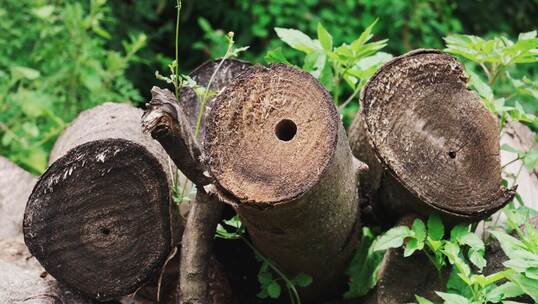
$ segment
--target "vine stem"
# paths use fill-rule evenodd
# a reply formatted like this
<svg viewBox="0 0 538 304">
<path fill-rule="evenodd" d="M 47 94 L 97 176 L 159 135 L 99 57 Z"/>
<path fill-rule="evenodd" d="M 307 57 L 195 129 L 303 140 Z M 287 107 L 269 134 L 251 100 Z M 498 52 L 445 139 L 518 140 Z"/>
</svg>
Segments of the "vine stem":
<svg viewBox="0 0 538 304">
<path fill-rule="evenodd" d="M 258 257 L 272 269 L 276 274 L 280 276 L 285 283 L 288 290 L 290 294 L 290 299 L 292 304 L 300 304 L 300 298 L 296 289 L 293 282 L 291 282 L 283 272 L 278 268 L 268 259 L 257 250 L 252 243 L 243 236 L 239 236 L 247 245 L 247 246 L 251 248 L 257 257 Z"/>
<path fill-rule="evenodd" d="M 180 26 L 179 28 L 180 18 L 180 14 L 182 5 L 182 1 L 180 0 L 176 0 L 177 2 L 177 12 L 176 23 L 175 56 L 175 80 L 174 78 L 175 84 L 175 94 L 178 101 L 180 100 L 179 97 L 180 86 L 179 75 L 179 34 Z"/>
</svg>

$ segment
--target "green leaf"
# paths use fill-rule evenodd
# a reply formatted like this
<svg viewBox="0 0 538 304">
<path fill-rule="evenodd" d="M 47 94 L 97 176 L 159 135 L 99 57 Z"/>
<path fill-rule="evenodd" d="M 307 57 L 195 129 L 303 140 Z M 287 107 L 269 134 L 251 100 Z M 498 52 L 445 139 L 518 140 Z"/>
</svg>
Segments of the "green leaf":
<svg viewBox="0 0 538 304">
<path fill-rule="evenodd" d="M 432 214 L 428 219 L 427 225 L 428 229 L 428 233 L 429 237 L 433 240 L 440 240 L 443 238 L 444 234 L 444 226 L 442 222 L 440 217 L 436 214 Z"/>
<path fill-rule="evenodd" d="M 535 302 L 538 302 L 538 280 L 531 279 L 526 277 L 526 276 L 519 274 L 515 274 L 509 277 L 511 281 L 515 283 L 515 284 L 523 290 L 525 294 L 529 295 Z"/>
<path fill-rule="evenodd" d="M 413 254 L 416 250 L 420 250 L 423 249 L 424 245 L 424 242 L 421 242 L 419 241 L 415 238 L 411 238 L 407 243 L 405 246 L 404 255 L 404 257 L 407 257 Z"/>
<path fill-rule="evenodd" d="M 374 27 L 378 21 L 378 19 L 375 20 L 370 24 L 352 44 L 351 46 L 353 50 L 356 50 L 363 45 L 369 40 L 370 40 L 373 35 L 372 36 L 372 31 Z"/>
<path fill-rule="evenodd" d="M 374 251 L 382 251 L 391 248 L 397 248 L 402 246 L 405 238 L 412 236 L 411 230 L 405 226 L 400 226 L 392 228 L 386 232 L 377 239 L 372 246 Z"/>
<path fill-rule="evenodd" d="M 449 293 L 437 292 L 436 290 L 436 294 L 444 300 L 446 304 L 471 304 L 471 302 L 467 299 L 464 297 L 460 295 Z"/>
<path fill-rule="evenodd" d="M 293 280 L 294 283 L 301 287 L 305 287 L 309 286 L 312 282 L 312 277 L 303 273 L 301 273 L 297 275 Z"/>
<path fill-rule="evenodd" d="M 443 252 L 447 257 L 450 263 L 456 266 L 459 271 L 460 272 L 466 276 L 470 276 L 470 270 L 469 265 L 467 265 L 465 261 L 460 257 L 460 248 L 457 244 L 449 242 L 446 242 L 445 246 L 444 247 Z"/>
<path fill-rule="evenodd" d="M 415 219 L 412 225 L 412 230 L 415 234 L 415 238 L 419 241 L 423 242 L 426 238 L 427 231 L 426 233 L 426 227 L 423 221 L 422 220 L 417 218 L 418 219 Z"/>
<path fill-rule="evenodd" d="M 281 286 L 276 281 L 272 281 L 267 287 L 266 291 L 270 298 L 271 298 L 275 299 L 280 297 L 281 291 Z"/>
<path fill-rule="evenodd" d="M 275 63 L 273 62 L 279 63 L 283 63 L 290 64 L 285 56 L 282 51 L 282 47 L 277 47 L 279 48 L 272 49 L 268 51 L 267 52 L 264 58 L 267 63 Z"/>
<path fill-rule="evenodd" d="M 32 13 L 38 17 L 42 19 L 46 19 L 50 17 L 54 11 L 54 6 L 52 5 L 46 5 L 41 7 L 32 9 Z"/>
<path fill-rule="evenodd" d="M 28 67 L 20 66 L 11 66 L 10 70 L 11 72 L 12 77 L 18 79 L 25 78 L 29 80 L 34 80 L 40 77 L 40 72 L 37 70 Z"/>
<path fill-rule="evenodd" d="M 370 228 L 364 227 L 362 230 L 362 238 L 358 249 L 355 253 L 347 270 L 346 273 L 350 278 L 348 291 L 343 295 L 346 299 L 359 297 L 367 294 L 369 290 L 375 286 L 377 282 L 379 269 L 384 255 L 383 252 L 374 252 L 372 246 L 374 240 L 374 236 Z"/>
<path fill-rule="evenodd" d="M 259 272 L 257 276 L 258 280 L 259 283 L 263 286 L 267 285 L 274 280 L 271 273 L 267 271 L 263 271 L 265 272 Z"/>
<path fill-rule="evenodd" d="M 317 28 L 318 40 L 319 40 L 324 50 L 328 52 L 331 52 L 333 48 L 333 39 L 329 32 L 324 28 L 321 22 L 319 22 Z"/>
<path fill-rule="evenodd" d="M 512 282 L 507 282 L 497 287 L 486 293 L 486 299 L 491 302 L 496 303 L 500 302 L 502 300 L 519 296 L 524 294 L 523 290 L 518 286 Z"/>
<path fill-rule="evenodd" d="M 419 296 L 417 295 L 415 295 L 415 297 L 417 301 L 418 304 L 434 304 L 434 303 L 427 299 Z"/>
<path fill-rule="evenodd" d="M 308 54 L 312 52 L 317 48 L 313 40 L 308 36 L 299 30 L 293 29 L 282 28 L 276 27 L 275 30 L 277 34 L 280 39 L 291 47 L 295 49 L 303 52 Z"/>
</svg>

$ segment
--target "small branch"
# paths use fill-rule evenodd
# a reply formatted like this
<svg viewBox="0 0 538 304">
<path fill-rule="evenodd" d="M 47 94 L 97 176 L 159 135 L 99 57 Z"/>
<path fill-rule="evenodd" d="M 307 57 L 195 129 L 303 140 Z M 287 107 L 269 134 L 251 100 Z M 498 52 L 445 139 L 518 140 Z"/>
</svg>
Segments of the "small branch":
<svg viewBox="0 0 538 304">
<path fill-rule="evenodd" d="M 163 147 L 183 174 L 197 185 L 202 186 L 209 184 L 211 180 L 205 173 L 200 161 L 201 155 L 201 150 L 194 136 L 190 125 L 183 109 L 179 106 L 173 93 L 166 89 L 161 89 L 154 86 L 151 91 L 152 93 L 152 98 L 142 118 L 142 125 L 145 132 L 150 132 L 152 137 L 160 142 Z"/>
<path fill-rule="evenodd" d="M 209 303 L 208 294 L 208 263 L 212 249 L 212 242 L 217 224 L 221 217 L 222 209 L 222 203 L 213 196 L 206 194 L 203 190 L 199 189 L 194 202 L 189 213 L 186 226 L 183 235 L 181 253 L 181 265 L 179 287 L 179 303 L 194 304 L 205 304 Z"/>
</svg>

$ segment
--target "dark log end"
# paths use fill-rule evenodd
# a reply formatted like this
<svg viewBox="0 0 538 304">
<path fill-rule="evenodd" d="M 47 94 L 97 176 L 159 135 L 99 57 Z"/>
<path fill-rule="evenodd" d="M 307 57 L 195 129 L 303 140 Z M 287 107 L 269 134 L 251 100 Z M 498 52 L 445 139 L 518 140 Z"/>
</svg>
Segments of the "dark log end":
<svg viewBox="0 0 538 304">
<path fill-rule="evenodd" d="M 73 149 L 53 163 L 36 184 L 26 207 L 23 229 L 26 243 L 30 251 L 51 275 L 59 281 L 88 296 L 103 301 L 132 293 L 159 270 L 170 252 L 171 240 L 169 206 L 170 198 L 167 177 L 159 161 L 141 145 L 122 139 L 107 139 L 88 142 Z"/>
<path fill-rule="evenodd" d="M 228 59 L 223 62 L 221 60 L 208 61 L 199 66 L 189 74 L 198 86 L 207 87 L 212 76 L 213 78 L 209 90 L 214 93 L 218 94 L 223 88 L 227 86 L 241 74 L 248 70 L 253 65 L 244 61 L 233 59 Z M 202 97 L 197 95 L 193 89 L 189 87 L 182 87 L 180 94 L 180 101 L 184 108 L 186 114 L 189 119 L 191 126 L 196 127 L 198 114 L 200 110 L 200 102 Z M 207 115 L 214 99 L 216 95 L 211 95 L 206 105 L 204 116 L 208 116 Z M 203 140 L 205 133 L 205 119 L 201 120 L 200 139 Z M 215 70 L 219 67 L 218 71 Z M 223 64 L 219 66 L 221 62 Z"/>
<path fill-rule="evenodd" d="M 491 214 L 499 209 L 513 197 L 512 192 L 502 188 L 499 152 L 499 135 L 496 118 L 487 110 L 477 95 L 466 87 L 467 78 L 460 63 L 451 56 L 436 50 L 418 50 L 397 58 L 384 65 L 368 82 L 361 97 L 362 108 L 361 117 L 364 121 L 368 137 L 375 153 L 381 162 L 402 185 L 406 189 L 419 199 L 434 208 L 447 213 L 464 217 L 483 217 Z"/>
<path fill-rule="evenodd" d="M 205 144 L 211 174 L 215 177 L 221 187 L 227 190 L 240 201 L 247 204 L 275 204 L 296 198 L 316 184 L 335 153 L 338 136 L 339 118 L 330 96 L 317 80 L 309 74 L 284 65 L 272 65 L 267 68 L 256 66 L 244 73 L 240 77 L 217 96 L 207 119 L 207 129 Z"/>
</svg>

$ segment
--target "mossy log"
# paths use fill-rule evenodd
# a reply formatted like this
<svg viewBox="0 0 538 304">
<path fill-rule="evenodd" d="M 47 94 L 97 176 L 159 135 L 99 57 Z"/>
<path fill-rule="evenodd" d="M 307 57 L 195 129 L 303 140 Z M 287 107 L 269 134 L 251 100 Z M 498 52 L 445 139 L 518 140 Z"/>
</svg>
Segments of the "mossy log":
<svg viewBox="0 0 538 304">
<path fill-rule="evenodd" d="M 335 107 L 327 91 L 309 74 L 284 65 L 272 65 L 267 68 L 256 66 L 243 73 L 215 98 L 206 120 L 205 149 L 209 173 L 215 180 L 215 184 L 234 206 L 257 248 L 292 277 L 300 272 L 313 276 L 313 284 L 304 292 L 306 300 L 321 299 L 338 292 L 344 271 L 356 245 L 358 223 L 358 203 L 357 186 L 358 172 L 365 167 L 352 156 L 344 130 Z"/>
<path fill-rule="evenodd" d="M 159 272 L 174 245 L 181 235 L 173 214 L 178 210 L 172 207 L 170 186 L 171 174 L 175 170 L 164 150 L 147 135 L 142 133 L 140 122 L 142 111 L 129 105 L 108 103 L 83 112 L 59 138 L 51 154 L 51 165 L 38 181 L 29 199 L 24 216 L 24 238 L 30 251 L 50 274 L 62 283 L 89 297 L 104 301 L 132 293 Z"/>
<path fill-rule="evenodd" d="M 392 223 L 405 213 L 415 212 L 424 216 L 437 211 L 449 220 L 477 220 L 487 217 L 504 206 L 514 195 L 514 189 L 506 189 L 502 187 L 501 171 L 499 155 L 499 132 L 496 119 L 486 108 L 478 96 L 466 87 L 467 79 L 462 66 L 455 58 L 437 50 L 417 50 L 396 58 L 385 64 L 366 84 L 361 94 L 361 110 L 349 130 L 350 142 L 354 155 L 368 164 L 370 170 L 364 180 L 366 184 L 362 191 L 372 198 L 371 204 L 380 219 L 386 223 Z"/>
<path fill-rule="evenodd" d="M 18 236 L 22 236 L 22 221 L 25 207 L 29 196 L 38 178 L 33 176 L 7 159 L 0 156 L 0 239 Z"/>
</svg>

